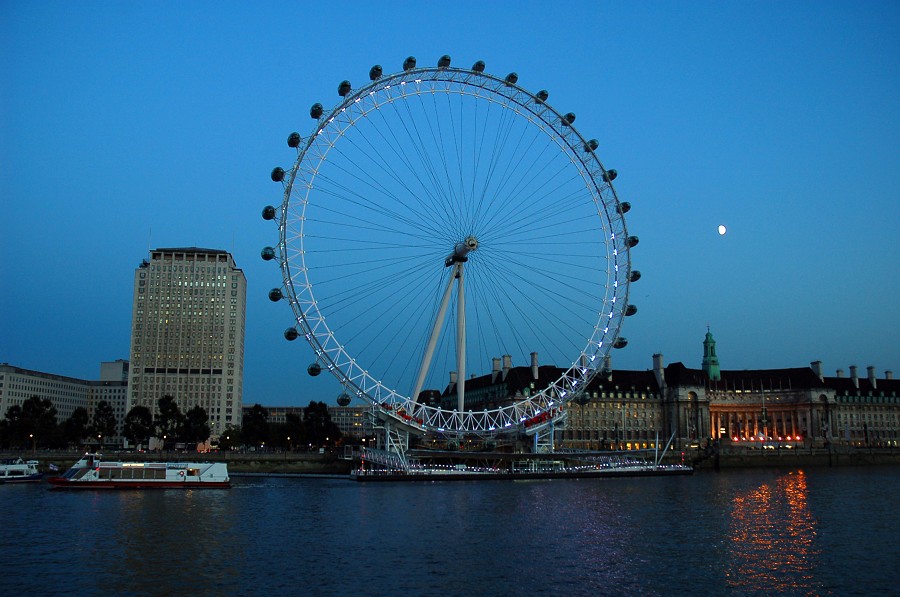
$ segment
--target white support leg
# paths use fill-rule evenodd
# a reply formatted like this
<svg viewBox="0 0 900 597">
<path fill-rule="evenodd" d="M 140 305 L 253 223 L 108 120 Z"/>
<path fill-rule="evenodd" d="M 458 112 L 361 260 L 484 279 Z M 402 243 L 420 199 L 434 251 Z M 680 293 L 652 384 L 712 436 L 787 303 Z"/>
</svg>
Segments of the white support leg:
<svg viewBox="0 0 900 597">
<path fill-rule="evenodd" d="M 457 385 L 458 413 L 462 414 L 464 411 L 465 385 L 466 379 L 466 338 L 465 315 L 464 272 L 462 263 L 456 264 L 456 273 L 458 280 L 457 313 L 457 362 L 458 376 Z"/>
<path fill-rule="evenodd" d="M 414 404 L 418 402 L 418 396 L 421 391 L 431 363 L 436 345 L 443 325 L 450 296 L 455 276 L 461 265 L 456 263 L 451 272 L 430 337 L 423 358 L 411 398 Z"/>
</svg>

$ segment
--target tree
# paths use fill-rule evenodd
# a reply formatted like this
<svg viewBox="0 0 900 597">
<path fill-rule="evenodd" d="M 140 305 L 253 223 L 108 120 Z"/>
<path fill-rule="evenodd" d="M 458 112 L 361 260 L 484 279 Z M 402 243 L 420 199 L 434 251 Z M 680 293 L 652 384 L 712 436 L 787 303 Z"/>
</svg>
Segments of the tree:
<svg viewBox="0 0 900 597">
<path fill-rule="evenodd" d="M 222 433 L 219 438 L 219 446 L 221 450 L 231 450 L 239 443 L 240 429 L 234 427 L 230 424 L 228 424 Z"/>
<path fill-rule="evenodd" d="M 307 441 L 303 423 L 301 417 L 294 413 L 286 413 L 284 423 L 269 423 L 269 436 L 268 445 L 289 450 L 293 450 L 294 446 L 307 446 Z"/>
<path fill-rule="evenodd" d="M 164 439 L 164 443 L 174 441 L 175 438 L 182 425 L 183 416 L 173 397 L 168 395 L 161 397 L 158 401 L 158 413 L 154 423 L 157 437 Z"/>
<path fill-rule="evenodd" d="M 8 408 L 3 421 L 4 443 L 10 447 L 21 447 L 23 434 L 22 427 L 22 409 L 20 405 L 13 405 Z M 26 433 L 23 437 L 27 437 Z"/>
<path fill-rule="evenodd" d="M 107 401 L 103 400 L 97 404 L 94 414 L 91 430 L 92 434 L 98 437 L 98 443 L 102 445 L 104 439 L 110 438 L 116 435 L 116 421 L 114 412 L 112 407 Z"/>
<path fill-rule="evenodd" d="M 145 444 L 153 432 L 153 420 L 151 411 L 145 406 L 138 405 L 132 408 L 126 416 L 124 424 L 124 436 L 136 445 L 141 445 Z"/>
<path fill-rule="evenodd" d="M 243 417 L 243 424 L 241 432 L 242 439 L 245 444 L 257 446 L 269 439 L 268 411 L 259 404 L 255 404 Z"/>
<path fill-rule="evenodd" d="M 28 439 L 31 446 L 42 445 L 52 445 L 56 441 L 58 433 L 57 410 L 49 399 L 42 399 L 37 396 L 32 396 L 23 402 L 21 409 L 21 440 Z"/>
<path fill-rule="evenodd" d="M 317 445 L 332 444 L 340 438 L 341 433 L 336 424 L 331 421 L 327 406 L 324 402 L 317 402 L 311 401 L 305 410 L 303 422 L 307 435 L 308 442 Z"/>
<path fill-rule="evenodd" d="M 182 425 L 179 435 L 183 442 L 190 444 L 197 444 L 205 442 L 210 436 L 210 428 L 208 422 L 208 415 L 205 409 L 201 406 L 197 405 L 186 412 L 182 420 Z"/>
<path fill-rule="evenodd" d="M 76 407 L 69 418 L 64 423 L 64 428 L 63 432 L 65 441 L 69 444 L 81 445 L 90 432 L 89 427 L 89 415 L 87 410 L 83 407 Z"/>
<path fill-rule="evenodd" d="M 307 441 L 305 427 L 299 415 L 292 413 L 288 413 L 286 416 L 286 421 L 284 431 L 285 436 L 292 438 L 286 442 L 289 450 L 295 445 L 304 445 Z"/>
</svg>

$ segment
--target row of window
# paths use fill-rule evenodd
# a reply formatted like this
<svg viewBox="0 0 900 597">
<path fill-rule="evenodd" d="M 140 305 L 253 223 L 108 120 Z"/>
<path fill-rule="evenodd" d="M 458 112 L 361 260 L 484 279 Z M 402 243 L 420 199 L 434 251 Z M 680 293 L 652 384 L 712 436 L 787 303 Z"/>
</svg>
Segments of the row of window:
<svg viewBox="0 0 900 597">
<path fill-rule="evenodd" d="M 836 396 L 837 403 L 852 404 L 898 404 L 900 401 L 896 395 L 887 396 L 883 394 L 877 395 L 866 395 L 862 396 L 858 395 L 840 395 Z"/>
<path fill-rule="evenodd" d="M 227 274 L 232 270 L 228 267 L 201 265 L 195 265 L 192 263 L 188 265 L 175 265 L 168 258 L 169 264 L 165 265 L 157 262 L 151 263 L 150 267 L 151 277 L 159 277 L 161 274 L 166 275 L 170 275 L 174 272 L 183 273 L 199 272 L 213 273 L 221 274 L 216 278 L 227 279 L 227 275 L 220 275 Z M 146 278 L 147 271 L 139 271 L 139 278 Z M 238 279 L 238 274 L 232 274 L 233 279 Z"/>
<path fill-rule="evenodd" d="M 181 276 L 177 276 L 175 282 L 160 282 L 158 276 L 156 280 L 150 280 L 150 286 L 155 287 L 171 288 L 180 287 L 192 287 L 196 286 L 201 287 L 205 287 L 226 288 L 226 282 L 217 282 L 201 281 L 204 279 L 196 275 L 192 281 L 188 276 L 183 283 Z M 139 287 L 144 287 L 147 285 L 145 280 L 141 279 L 139 282 Z M 232 282 L 231 288 L 238 289 L 238 282 Z M 168 280 L 172 280 L 171 275 Z"/>
<path fill-rule="evenodd" d="M 841 413 L 837 415 L 837 419 L 841 422 L 858 422 L 869 422 L 873 423 L 882 422 L 894 423 L 898 421 L 898 419 L 896 415 L 892 413 L 887 414 L 879 413 L 878 414 L 868 413 L 864 415 L 855 413 L 845 414 Z"/>
</svg>

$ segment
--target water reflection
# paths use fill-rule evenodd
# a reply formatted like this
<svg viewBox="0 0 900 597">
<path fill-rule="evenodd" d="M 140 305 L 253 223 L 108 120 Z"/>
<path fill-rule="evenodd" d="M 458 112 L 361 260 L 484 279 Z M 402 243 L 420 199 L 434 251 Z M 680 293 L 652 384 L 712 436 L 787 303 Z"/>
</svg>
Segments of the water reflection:
<svg viewBox="0 0 900 597">
<path fill-rule="evenodd" d="M 209 538 L 226 536 L 236 519 L 228 508 L 228 493 L 223 491 L 126 491 L 108 495 L 98 492 L 90 497 L 92 509 L 99 506 L 91 549 L 91 562 L 106 562 L 106 569 L 93 578 L 100 594 L 118 594 L 190 593 L 224 590 L 236 581 L 238 572 L 228 559 L 222 558 L 223 543 Z M 111 551 L 115 556 L 116 566 L 109 565 Z"/>
<path fill-rule="evenodd" d="M 0 569 L 16 572 L 0 576 L 0 595 L 423 595 L 461 596 L 574 595 L 814 595 L 896 595 L 900 572 L 892 565 L 900 523 L 893 496 L 900 494 L 900 471 L 896 467 L 792 472 L 767 469 L 701 474 L 683 477 L 561 481 L 358 484 L 343 480 L 258 479 L 239 481 L 231 491 L 51 492 L 40 486 L 0 486 Z"/>
<path fill-rule="evenodd" d="M 749 593 L 819 593 L 821 588 L 815 580 L 814 571 L 817 567 L 820 554 L 816 541 L 817 523 L 809 508 L 807 478 L 803 471 L 793 471 L 743 491 L 737 492 L 731 500 L 726 579 L 728 586 Z"/>
</svg>

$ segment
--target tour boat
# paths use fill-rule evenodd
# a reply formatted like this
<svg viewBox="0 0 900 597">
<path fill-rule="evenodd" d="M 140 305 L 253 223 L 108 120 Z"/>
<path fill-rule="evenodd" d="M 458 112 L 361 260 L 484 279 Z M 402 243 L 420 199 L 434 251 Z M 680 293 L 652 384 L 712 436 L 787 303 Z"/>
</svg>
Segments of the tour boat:
<svg viewBox="0 0 900 597">
<path fill-rule="evenodd" d="M 100 454 L 87 453 L 62 476 L 49 478 L 48 482 L 53 485 L 52 489 L 153 489 L 157 488 L 202 489 L 228 488 L 231 486 L 226 463 L 174 462 L 137 462 L 103 461 Z"/>
<path fill-rule="evenodd" d="M 0 460 L 0 484 L 9 483 L 38 482 L 43 478 L 43 474 L 38 470 L 38 461 L 34 460 L 24 461 L 20 458 Z"/>
</svg>

